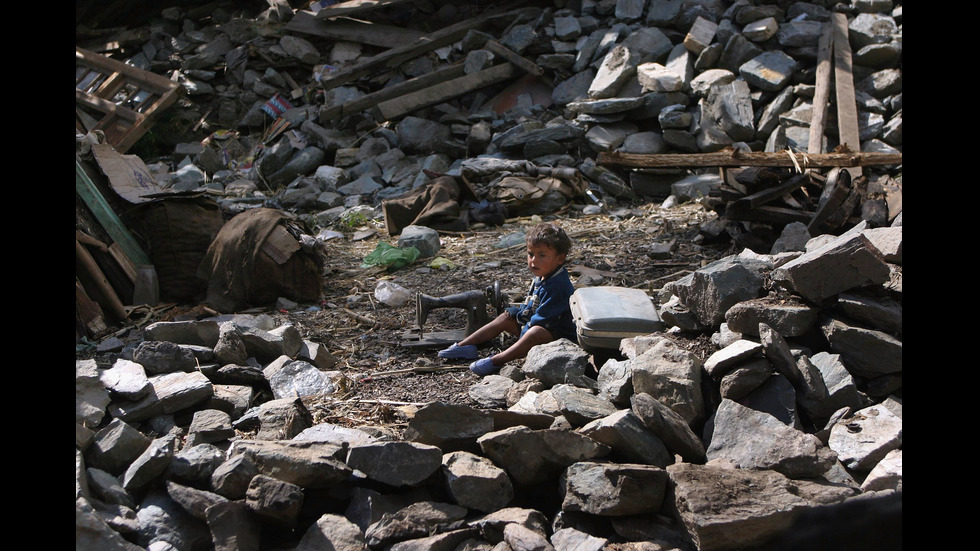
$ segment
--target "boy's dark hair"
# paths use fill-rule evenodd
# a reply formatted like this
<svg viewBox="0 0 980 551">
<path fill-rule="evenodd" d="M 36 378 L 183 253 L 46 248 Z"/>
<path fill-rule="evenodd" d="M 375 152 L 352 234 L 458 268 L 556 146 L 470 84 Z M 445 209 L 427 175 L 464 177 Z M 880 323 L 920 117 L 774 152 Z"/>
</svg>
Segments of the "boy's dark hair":
<svg viewBox="0 0 980 551">
<path fill-rule="evenodd" d="M 571 249 L 571 240 L 563 229 L 555 223 L 545 222 L 535 226 L 528 232 L 526 240 L 528 246 L 533 245 L 546 245 L 555 249 L 558 254 L 567 254 Z"/>
</svg>

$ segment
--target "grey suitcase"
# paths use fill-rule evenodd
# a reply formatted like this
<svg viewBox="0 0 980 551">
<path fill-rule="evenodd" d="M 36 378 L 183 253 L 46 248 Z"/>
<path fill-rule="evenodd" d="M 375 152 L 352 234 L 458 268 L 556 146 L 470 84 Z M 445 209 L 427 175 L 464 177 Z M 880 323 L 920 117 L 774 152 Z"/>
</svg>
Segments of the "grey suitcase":
<svg viewBox="0 0 980 551">
<path fill-rule="evenodd" d="M 587 351 L 598 349 L 613 349 L 618 350 L 622 339 L 663 331 L 667 325 L 660 319 L 651 299 L 643 290 L 630 288 L 611 286 L 577 288 L 570 299 L 570 308 L 577 327 L 577 335 L 580 346 Z"/>
</svg>

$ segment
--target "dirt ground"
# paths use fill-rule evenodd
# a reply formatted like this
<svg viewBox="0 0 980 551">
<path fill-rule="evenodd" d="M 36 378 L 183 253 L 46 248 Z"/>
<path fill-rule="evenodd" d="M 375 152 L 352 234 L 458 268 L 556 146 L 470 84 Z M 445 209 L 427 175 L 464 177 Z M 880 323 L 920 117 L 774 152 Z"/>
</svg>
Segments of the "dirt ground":
<svg viewBox="0 0 980 551">
<path fill-rule="evenodd" d="M 400 269 L 362 268 L 362 262 L 382 241 L 397 246 L 397 239 L 387 235 L 383 220 L 363 221 L 361 226 L 341 228 L 345 236 L 328 241 L 322 300 L 318 305 L 303 304 L 296 310 L 255 309 L 249 312 L 270 314 L 280 326 L 291 322 L 306 339 L 326 345 L 338 362 L 335 369 L 343 374 L 337 394 L 306 403 L 316 423 L 327 422 L 349 427 L 368 426 L 399 435 L 412 409 L 436 401 L 481 407 L 467 392 L 480 378 L 469 371 L 467 361 L 438 359 L 438 348 L 418 347 L 416 292 L 437 297 L 496 286 L 512 302 L 522 301 L 532 277 L 527 269 L 524 242 L 501 248 L 504 237 L 526 230 L 543 219 L 561 224 L 574 242 L 567 262 L 575 286 L 610 285 L 644 289 L 652 298 L 665 285 L 717 259 L 736 252 L 730 242 L 710 245 L 697 244 L 698 228 L 714 215 L 695 202 L 664 209 L 655 201 L 600 214 L 584 215 L 581 206 L 569 205 L 557 213 L 509 220 L 503 227 L 474 225 L 466 234 L 442 234 L 438 258 L 450 261 L 451 268 L 431 268 L 432 259 L 420 259 Z M 466 313 L 457 307 L 431 310 L 424 326 L 426 335 L 442 331 L 460 331 L 466 328 Z M 155 322 L 203 318 L 210 314 L 203 306 L 180 305 L 140 319 L 130 330 Z M 408 300 L 397 306 L 386 304 L 374 296 L 377 286 L 385 280 L 406 289 Z M 678 335 L 679 340 L 704 360 L 714 350 L 708 334 Z M 481 355 L 490 355 L 513 342 L 513 337 L 501 338 L 481 349 Z M 673 243 L 671 255 L 653 254 L 657 243 Z M 123 328 L 114 332 L 125 340 L 136 333 Z M 498 314 L 491 306 L 487 309 L 488 319 Z M 608 358 L 593 359 L 597 369 Z M 76 353 L 77 360 L 93 354 Z"/>
<path fill-rule="evenodd" d="M 526 267 L 524 244 L 500 248 L 502 238 L 542 221 L 539 217 L 516 218 L 503 227 L 475 227 L 467 234 L 443 235 L 439 256 L 452 262 L 452 269 L 429 268 L 430 258 L 393 271 L 359 268 L 363 259 L 382 241 L 397 245 L 378 221 L 350 230 L 349 239 L 328 243 L 329 257 L 323 300 L 319 310 L 273 314 L 279 322 L 295 324 L 305 338 L 326 344 L 338 361 L 337 368 L 345 374 L 345 388 L 335 396 L 309 405 L 315 421 L 349 426 L 383 425 L 396 430 L 401 426 L 401 410 L 436 401 L 481 407 L 469 397 L 468 390 L 480 378 L 467 370 L 468 361 L 439 359 L 436 348 L 418 347 L 415 292 L 439 296 L 494 287 L 495 282 L 512 303 L 522 301 L 531 277 Z M 663 210 L 658 203 L 649 203 L 604 214 L 586 215 L 574 207 L 541 218 L 562 224 L 574 242 L 567 261 L 575 286 L 612 285 L 643 289 L 654 297 L 666 283 L 674 281 L 712 261 L 735 252 L 730 243 L 706 246 L 696 244 L 699 226 L 713 215 L 694 202 Z M 424 326 L 425 333 L 465 329 L 466 313 L 457 307 L 431 310 Z M 400 306 L 387 305 L 375 298 L 375 289 L 384 279 L 409 291 L 410 299 Z M 704 360 L 712 351 L 708 335 L 688 335 L 680 339 Z M 675 243 L 670 258 L 654 258 L 650 253 L 654 243 Z M 498 339 L 481 351 L 481 356 L 492 354 L 514 341 L 510 337 Z M 363 240 L 350 239 L 374 231 L 378 232 Z M 498 313 L 490 306 L 488 318 Z"/>
</svg>

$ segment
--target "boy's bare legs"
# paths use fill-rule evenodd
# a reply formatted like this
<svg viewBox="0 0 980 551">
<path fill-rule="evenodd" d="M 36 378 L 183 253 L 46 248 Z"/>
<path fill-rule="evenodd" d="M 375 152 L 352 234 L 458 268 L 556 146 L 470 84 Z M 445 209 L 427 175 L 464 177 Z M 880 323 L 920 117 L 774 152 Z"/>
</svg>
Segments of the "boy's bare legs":
<svg viewBox="0 0 980 551">
<path fill-rule="evenodd" d="M 550 331 L 540 326 L 531 326 L 516 342 L 506 349 L 490 358 L 495 366 L 502 366 L 510 361 L 524 358 L 532 347 L 540 344 L 544 344 L 553 341 L 554 337 Z"/>
<path fill-rule="evenodd" d="M 458 346 L 473 345 L 479 345 L 489 341 L 496 337 L 505 331 L 512 335 L 519 335 L 520 328 L 515 319 L 507 314 L 503 312 L 493 320 L 478 329 L 457 343 Z"/>
</svg>

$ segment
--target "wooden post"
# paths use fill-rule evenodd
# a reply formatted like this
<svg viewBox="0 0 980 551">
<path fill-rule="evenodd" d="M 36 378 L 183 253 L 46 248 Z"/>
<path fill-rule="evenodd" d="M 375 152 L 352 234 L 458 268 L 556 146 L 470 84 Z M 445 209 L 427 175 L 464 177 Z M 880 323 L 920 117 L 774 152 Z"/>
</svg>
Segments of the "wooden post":
<svg viewBox="0 0 980 551">
<path fill-rule="evenodd" d="M 830 90 L 832 61 L 832 50 L 834 42 L 834 26 L 830 24 L 825 24 L 818 44 L 818 61 L 815 79 L 816 87 L 812 106 L 812 115 L 808 146 L 807 150 L 808 154 L 816 154 L 823 153 L 823 141 L 825 121 Z"/>
<path fill-rule="evenodd" d="M 850 152 L 861 152 L 852 70 L 851 50 L 848 35 L 848 24 L 846 14 L 840 13 L 833 13 L 832 18 L 834 29 L 834 59 L 836 98 L 840 143 L 848 148 Z M 860 166 L 848 168 L 853 180 L 860 176 L 863 172 Z"/>
<path fill-rule="evenodd" d="M 80 242 L 76 238 L 76 257 L 82 264 L 84 268 L 91 278 L 93 282 L 105 299 L 106 303 L 105 305 L 118 320 L 125 320 L 128 316 L 125 307 L 99 267 L 95 260 Z"/>
</svg>

